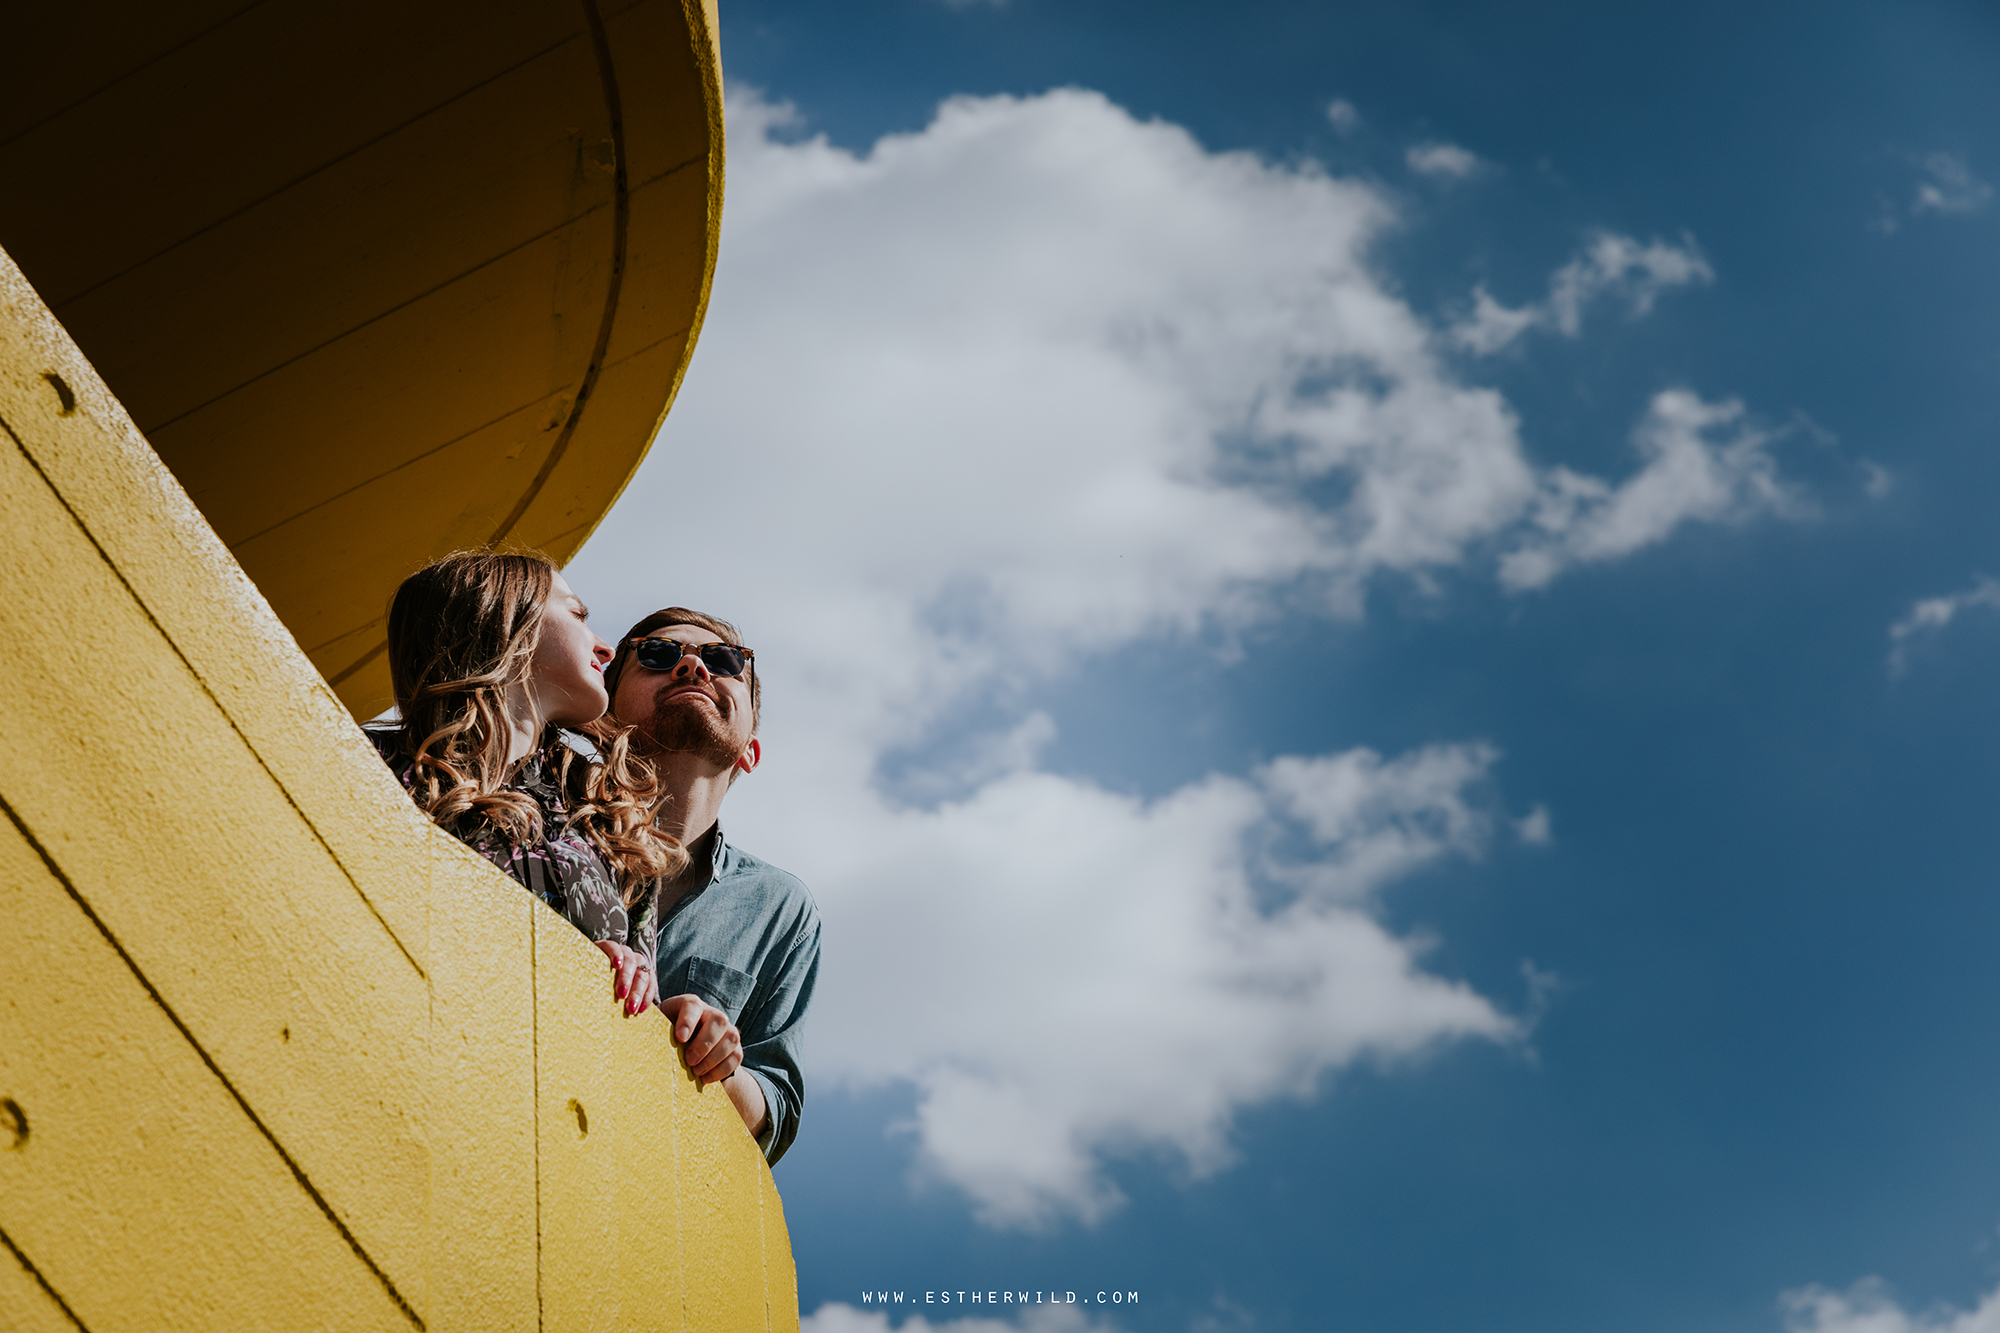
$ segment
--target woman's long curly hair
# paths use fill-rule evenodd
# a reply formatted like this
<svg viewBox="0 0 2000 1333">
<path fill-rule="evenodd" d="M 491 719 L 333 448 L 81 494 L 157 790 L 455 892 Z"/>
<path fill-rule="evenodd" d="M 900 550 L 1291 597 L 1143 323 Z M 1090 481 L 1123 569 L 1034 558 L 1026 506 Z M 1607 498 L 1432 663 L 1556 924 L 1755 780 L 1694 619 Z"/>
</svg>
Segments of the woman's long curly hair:
<svg viewBox="0 0 2000 1333">
<path fill-rule="evenodd" d="M 508 689 L 528 683 L 556 570 L 551 560 L 535 553 L 474 550 L 447 555 L 406 578 L 392 600 L 388 622 L 388 653 L 400 727 L 399 749 L 412 760 L 411 794 L 419 808 L 447 829 L 468 815 L 486 821 L 517 845 L 544 838 L 541 809 L 532 798 L 507 788 L 509 736 L 504 699 Z M 679 873 L 689 858 L 676 840 L 656 828 L 649 813 L 661 787 L 649 765 L 629 753 L 630 729 L 606 716 L 576 729 L 595 743 L 602 761 L 590 762 L 548 728 L 538 750 L 568 805 L 566 828 L 582 833 L 618 874 L 628 906 L 651 878 Z"/>
</svg>

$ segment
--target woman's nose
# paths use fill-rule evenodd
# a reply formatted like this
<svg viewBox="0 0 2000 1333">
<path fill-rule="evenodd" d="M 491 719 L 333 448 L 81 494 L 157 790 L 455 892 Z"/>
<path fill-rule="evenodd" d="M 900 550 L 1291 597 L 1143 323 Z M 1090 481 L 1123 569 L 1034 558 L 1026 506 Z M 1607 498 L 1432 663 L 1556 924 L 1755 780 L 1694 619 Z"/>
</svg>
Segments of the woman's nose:
<svg viewBox="0 0 2000 1333">
<path fill-rule="evenodd" d="M 600 667 L 609 663 L 614 655 L 613 650 L 604 640 L 593 635 L 593 659 Z"/>
</svg>

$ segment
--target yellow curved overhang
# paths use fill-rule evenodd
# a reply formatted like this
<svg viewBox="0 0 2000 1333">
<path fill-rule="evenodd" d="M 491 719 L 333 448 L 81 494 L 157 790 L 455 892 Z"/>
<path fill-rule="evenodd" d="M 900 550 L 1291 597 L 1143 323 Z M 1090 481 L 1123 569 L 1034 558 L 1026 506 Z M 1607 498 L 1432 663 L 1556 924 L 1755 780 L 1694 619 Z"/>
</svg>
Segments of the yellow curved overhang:
<svg viewBox="0 0 2000 1333">
<path fill-rule="evenodd" d="M 388 596 L 408 571 L 446 551 L 495 541 L 535 547 L 564 562 L 582 543 L 638 465 L 673 395 L 698 332 L 712 274 L 723 184 L 720 80 L 712 5 L 602 0 L 65 0 L 8 14 L 8 72 L 0 84 L 0 239 L 343 701 L 360 717 L 389 704 L 382 626 Z"/>
<path fill-rule="evenodd" d="M 678 382 L 706 299 L 720 199 L 722 148 L 713 12 L 698 4 L 64 4 L 9 15 L 9 78 L 0 84 L 0 248 L 0 355 L 0 1038 L 0 1326 L 10 1330 L 796 1330 L 796 1284 L 780 1199 L 725 1094 L 693 1083 L 659 1014 L 620 1018 L 599 953 L 566 922 L 418 815 L 349 717 L 383 702 L 378 620 L 395 581 L 433 553 L 498 537 L 568 555 L 630 476 Z"/>
</svg>

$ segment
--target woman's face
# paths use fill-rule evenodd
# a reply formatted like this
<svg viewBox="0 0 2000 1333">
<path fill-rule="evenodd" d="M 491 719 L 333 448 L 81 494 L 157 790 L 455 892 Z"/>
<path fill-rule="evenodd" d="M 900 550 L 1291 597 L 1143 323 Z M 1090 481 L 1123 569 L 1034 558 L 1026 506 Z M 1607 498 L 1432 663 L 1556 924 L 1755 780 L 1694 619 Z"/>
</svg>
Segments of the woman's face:
<svg viewBox="0 0 2000 1333">
<path fill-rule="evenodd" d="M 586 624 L 587 609 L 558 573 L 542 612 L 541 636 L 531 666 L 530 687 L 544 724 L 579 726 L 603 715 L 609 703 L 601 675 L 613 652 Z"/>
</svg>

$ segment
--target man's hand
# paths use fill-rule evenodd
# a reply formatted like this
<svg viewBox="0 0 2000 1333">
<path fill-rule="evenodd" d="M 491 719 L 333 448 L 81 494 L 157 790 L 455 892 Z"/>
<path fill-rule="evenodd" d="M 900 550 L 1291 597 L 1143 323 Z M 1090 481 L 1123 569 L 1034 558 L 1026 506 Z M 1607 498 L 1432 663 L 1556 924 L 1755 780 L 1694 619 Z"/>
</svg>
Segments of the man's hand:
<svg viewBox="0 0 2000 1333">
<path fill-rule="evenodd" d="M 614 996 L 624 1001 L 624 1010 L 628 1017 L 643 1013 L 656 1000 L 658 992 L 657 979 L 642 954 L 624 945 L 611 941 L 596 941 L 597 945 L 608 957 L 612 967 Z"/>
<path fill-rule="evenodd" d="M 741 1068 L 742 1046 L 739 1030 L 728 1021 L 726 1014 L 691 993 L 661 1001 L 660 1007 L 672 1023 L 675 1040 L 681 1044 L 688 1066 L 702 1084 L 721 1082 L 753 1138 L 762 1132 L 769 1113 L 762 1090 L 756 1079 Z"/>
<path fill-rule="evenodd" d="M 674 1038 L 682 1047 L 686 1063 L 699 1082 L 706 1084 L 722 1081 L 734 1073 L 741 1064 L 742 1048 L 740 1033 L 724 1012 L 709 1005 L 697 995 L 689 993 L 661 1001 L 660 1006 L 673 1025 Z"/>
</svg>

